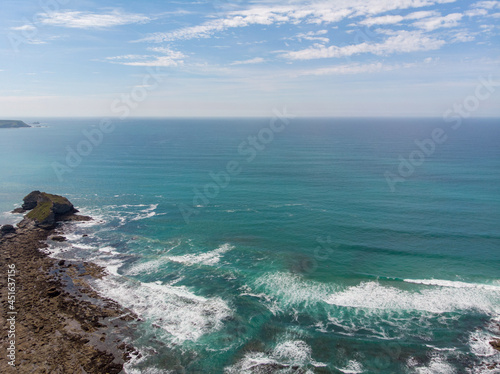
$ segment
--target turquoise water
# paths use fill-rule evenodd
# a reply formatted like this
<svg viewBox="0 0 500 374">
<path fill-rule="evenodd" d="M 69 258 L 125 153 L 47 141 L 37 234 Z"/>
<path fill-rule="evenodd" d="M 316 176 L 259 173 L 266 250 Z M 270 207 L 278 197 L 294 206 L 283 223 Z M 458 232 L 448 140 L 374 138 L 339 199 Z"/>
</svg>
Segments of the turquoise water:
<svg viewBox="0 0 500 374">
<path fill-rule="evenodd" d="M 499 120 L 466 120 L 457 131 L 441 119 L 290 119 L 282 131 L 273 131 L 271 118 L 203 120 L 173 119 L 137 119 L 113 122 L 114 128 L 89 148 L 82 131 L 92 132 L 99 128 L 100 119 L 44 119 L 40 128 L 2 130 L 0 140 L 1 212 L 8 212 L 32 189 L 66 195 L 82 212 L 96 218 L 94 223 L 69 226 L 69 242 L 50 246 L 49 252 L 57 258 L 83 258 L 107 266 L 110 276 L 93 284 L 96 289 L 135 311 L 142 318 L 132 339 L 144 356 L 128 365 L 128 373 L 353 373 L 488 373 L 483 364 L 500 360 L 488 343 L 500 312 L 500 146 Z M 415 142 L 430 138 L 435 128 L 441 128 L 447 138 L 421 159 Z M 400 156 L 407 160 L 413 153 L 413 173 L 399 172 Z M 0 223 L 17 222 L 21 216 L 2 213 Z M 262 137 L 253 148 L 249 136 Z M 79 150 L 81 155 L 67 159 L 68 153 Z M 239 173 L 227 174 L 228 164 Z"/>
</svg>

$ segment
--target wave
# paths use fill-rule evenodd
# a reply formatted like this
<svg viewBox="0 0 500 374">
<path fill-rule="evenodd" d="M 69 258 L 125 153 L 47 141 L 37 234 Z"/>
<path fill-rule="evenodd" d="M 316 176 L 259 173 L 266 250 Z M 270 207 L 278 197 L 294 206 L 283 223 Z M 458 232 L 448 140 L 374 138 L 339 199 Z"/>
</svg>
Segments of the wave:
<svg viewBox="0 0 500 374">
<path fill-rule="evenodd" d="M 331 293 L 336 291 L 337 287 L 333 285 L 303 279 L 301 276 L 289 273 L 279 272 L 266 274 L 258 278 L 253 282 L 255 287 L 246 287 L 246 294 L 258 294 L 263 292 L 275 300 L 271 308 L 274 313 L 291 307 L 295 307 L 301 305 L 306 306 L 311 306 L 323 301 Z"/>
<path fill-rule="evenodd" d="M 500 287 L 459 282 L 431 280 L 404 280 L 413 283 L 425 285 L 435 285 L 439 287 L 428 288 L 410 291 L 387 285 L 383 285 L 377 281 L 370 281 L 342 289 L 338 286 L 304 279 L 300 276 L 288 273 L 277 272 L 264 275 L 254 281 L 254 287 L 247 287 L 246 293 L 258 294 L 263 292 L 274 299 L 281 310 L 299 305 L 308 306 L 313 306 L 319 303 L 324 303 L 341 307 L 372 309 L 370 310 L 421 311 L 434 313 L 453 312 L 468 310 L 474 310 L 489 314 L 496 314 L 500 312 Z"/>
<path fill-rule="evenodd" d="M 486 284 L 470 283 L 455 281 L 444 280 L 432 279 L 427 280 L 425 279 L 421 280 L 417 279 L 404 279 L 404 282 L 416 284 L 420 284 L 424 285 L 445 287 L 460 288 L 465 288 L 482 289 L 500 292 L 500 286 L 490 285 Z"/>
<path fill-rule="evenodd" d="M 356 286 L 350 287 L 341 292 L 335 293 L 327 297 L 324 301 L 329 304 L 338 306 L 370 309 L 424 311 L 434 313 L 454 312 L 466 310 L 474 310 L 490 314 L 495 314 L 500 312 L 500 293 L 486 289 L 471 288 L 443 287 L 410 292 L 390 286 L 384 286 L 376 282 L 364 282 Z"/>
<path fill-rule="evenodd" d="M 357 286 L 351 287 L 340 293 L 331 296 L 326 300 L 329 304 L 333 304 L 342 306 L 375 309 L 402 310 L 410 310 L 425 311 L 434 313 L 453 312 L 464 310 L 476 310 L 484 312 L 488 314 L 497 312 L 500 300 L 500 295 L 495 292 L 480 292 L 475 288 L 449 288 L 427 289 L 413 292 L 401 290 L 397 288 L 388 286 L 383 286 L 376 282 L 364 282 Z"/>
<path fill-rule="evenodd" d="M 220 298 L 207 298 L 196 295 L 184 286 L 177 286 L 167 285 L 160 282 L 150 283 L 144 283 L 118 277 L 107 277 L 95 280 L 95 286 L 98 292 L 109 298 L 130 309 L 139 316 L 149 322 L 155 327 L 160 328 L 166 332 L 174 343 L 181 343 L 188 340 L 194 342 L 204 335 L 219 330 L 223 325 L 223 321 L 232 315 L 232 311 L 226 302 Z"/>
<path fill-rule="evenodd" d="M 198 265 L 213 266 L 219 263 L 223 255 L 235 247 L 227 243 L 214 250 L 205 253 L 189 254 L 178 256 L 171 256 L 165 255 L 150 261 L 138 263 L 131 266 L 126 272 L 127 275 L 133 275 L 150 274 L 158 271 L 163 266 L 169 262 L 175 262 L 187 265 Z M 177 245 L 168 250 L 169 251 L 179 246 Z"/>
<path fill-rule="evenodd" d="M 158 204 L 151 204 L 148 208 L 141 210 L 139 214 L 131 219 L 131 221 L 134 221 L 141 220 L 153 217 L 158 213 L 155 212 L 156 208 L 157 210 Z"/>
<path fill-rule="evenodd" d="M 170 256 L 166 258 L 171 261 L 182 263 L 188 265 L 192 265 L 199 264 L 208 266 L 212 266 L 218 263 L 222 257 L 222 255 L 228 252 L 235 247 L 227 243 L 214 250 L 204 253 L 192 254 L 188 254 L 180 256 Z"/>
<path fill-rule="evenodd" d="M 454 374 L 457 372 L 452 365 L 448 363 L 444 357 L 439 355 L 433 357 L 427 366 L 417 366 L 413 359 L 409 359 L 407 363 L 408 368 L 411 370 L 411 373 L 420 374 L 437 374 L 435 373 L 444 374 Z"/>
<path fill-rule="evenodd" d="M 312 359 L 312 351 L 311 347 L 301 340 L 287 340 L 277 345 L 271 353 L 267 354 L 260 352 L 252 352 L 248 353 L 238 362 L 235 365 L 225 368 L 225 374 L 245 374 L 271 372 L 265 368 L 273 369 L 280 368 L 280 373 L 297 373 L 297 366 L 305 369 L 308 367 L 326 367 L 327 365 L 323 363 L 317 362 Z M 304 373 L 313 373 L 309 370 Z"/>
<path fill-rule="evenodd" d="M 363 373 L 363 365 L 360 363 L 354 360 L 351 360 L 345 368 L 338 368 L 336 369 L 345 374 L 356 374 Z"/>
</svg>

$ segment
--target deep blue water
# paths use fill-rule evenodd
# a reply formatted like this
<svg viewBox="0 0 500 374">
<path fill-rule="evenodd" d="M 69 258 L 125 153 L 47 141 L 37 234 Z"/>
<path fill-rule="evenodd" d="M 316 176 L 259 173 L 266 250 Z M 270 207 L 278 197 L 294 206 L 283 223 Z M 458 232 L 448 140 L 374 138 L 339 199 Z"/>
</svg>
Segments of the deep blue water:
<svg viewBox="0 0 500 374">
<path fill-rule="evenodd" d="M 500 312 L 500 120 L 471 118 L 456 130 L 440 119 L 290 119 L 288 125 L 269 119 L 137 119 L 112 122 L 115 128 L 90 148 L 82 131 L 96 133 L 101 119 L 43 119 L 41 128 L 0 130 L 0 211 L 9 212 L 33 189 L 65 195 L 83 212 L 96 218 L 95 223 L 70 226 L 69 242 L 50 246 L 53 257 L 90 259 L 109 268 L 110 276 L 94 285 L 97 290 L 137 312 L 145 321 L 139 324 L 133 343 L 144 353 L 127 368 L 128 373 L 202 372 L 207 373 L 487 373 L 482 364 L 500 360 L 499 355 L 488 344 Z M 417 143 L 431 138 L 436 128 L 443 129 L 439 141 L 421 151 Z M 0 223 L 17 222 L 21 217 L 3 212 Z"/>
</svg>

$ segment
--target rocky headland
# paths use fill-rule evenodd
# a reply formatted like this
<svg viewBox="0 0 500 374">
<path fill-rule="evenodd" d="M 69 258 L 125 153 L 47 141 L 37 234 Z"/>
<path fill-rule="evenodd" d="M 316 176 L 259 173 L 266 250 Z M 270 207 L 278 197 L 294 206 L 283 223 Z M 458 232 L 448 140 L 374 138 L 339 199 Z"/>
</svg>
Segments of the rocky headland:
<svg viewBox="0 0 500 374">
<path fill-rule="evenodd" d="M 13 211 L 17 213 L 27 213 L 17 227 L 5 224 L 0 230 L 0 264 L 1 307 L 0 322 L 2 326 L 0 364 L 0 373 L 93 373 L 98 374 L 122 372 L 123 364 L 134 354 L 138 354 L 132 346 L 123 342 L 125 336 L 130 336 L 128 323 L 137 318 L 133 313 L 122 308 L 114 302 L 98 295 L 88 283 L 91 278 L 100 278 L 105 275 L 104 269 L 92 263 L 53 259 L 39 249 L 47 247 L 48 240 L 65 241 L 64 234 L 61 230 L 60 221 L 87 221 L 93 218 L 80 215 L 66 197 L 35 191 L 25 197 L 23 206 Z"/>
<path fill-rule="evenodd" d="M 22 121 L 16 120 L 0 120 L 0 128 L 21 128 L 32 127 Z"/>
</svg>

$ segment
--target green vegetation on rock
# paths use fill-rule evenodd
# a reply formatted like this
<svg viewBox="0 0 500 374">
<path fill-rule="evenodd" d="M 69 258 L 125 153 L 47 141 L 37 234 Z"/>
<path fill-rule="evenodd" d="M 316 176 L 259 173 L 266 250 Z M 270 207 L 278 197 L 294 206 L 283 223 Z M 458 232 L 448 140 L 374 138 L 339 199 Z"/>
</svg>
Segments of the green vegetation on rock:
<svg viewBox="0 0 500 374">
<path fill-rule="evenodd" d="M 45 198 L 49 200 L 53 203 L 66 204 L 71 204 L 68 199 L 62 196 L 50 194 L 43 192 L 40 194 Z"/>
<path fill-rule="evenodd" d="M 0 128 L 15 128 L 32 127 L 28 125 L 25 122 L 17 120 L 0 120 Z"/>
<path fill-rule="evenodd" d="M 50 215 L 53 214 L 52 209 L 53 205 L 52 201 L 43 201 L 45 202 L 38 203 L 38 205 L 32 210 L 27 214 L 27 218 L 33 219 L 41 223 L 45 221 L 50 218 Z"/>
</svg>

